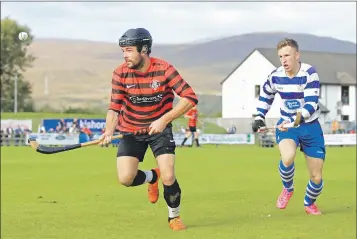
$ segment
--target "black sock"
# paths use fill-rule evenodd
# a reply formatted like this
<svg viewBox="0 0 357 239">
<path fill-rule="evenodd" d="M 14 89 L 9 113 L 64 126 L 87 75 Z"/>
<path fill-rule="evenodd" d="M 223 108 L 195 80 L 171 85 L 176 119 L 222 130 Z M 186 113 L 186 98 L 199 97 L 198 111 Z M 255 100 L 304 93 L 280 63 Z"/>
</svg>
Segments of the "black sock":
<svg viewBox="0 0 357 239">
<path fill-rule="evenodd" d="M 185 137 L 181 144 L 181 146 L 183 146 L 187 140 L 187 137 Z"/>
<path fill-rule="evenodd" d="M 167 204 L 169 208 L 169 214 L 168 221 L 179 216 L 179 209 L 181 198 L 181 189 L 176 179 L 175 182 L 171 185 L 170 186 L 164 185 L 164 197 Z M 171 218 L 170 215 L 170 210 L 172 214 L 177 214 L 175 215 L 171 215 Z M 176 209 L 176 212 L 175 212 L 171 209 Z"/>
<path fill-rule="evenodd" d="M 198 138 L 196 138 L 195 141 L 197 146 L 201 146 L 199 144 Z"/>
<path fill-rule="evenodd" d="M 129 186 L 138 186 L 144 184 L 144 183 L 146 179 L 146 175 L 143 171 L 139 170 L 138 170 L 137 174 L 133 181 L 133 183 Z"/>
<path fill-rule="evenodd" d="M 151 170 L 153 174 L 153 178 L 151 182 L 148 183 L 153 184 L 158 180 L 158 176 L 155 170 L 151 169 Z"/>
</svg>

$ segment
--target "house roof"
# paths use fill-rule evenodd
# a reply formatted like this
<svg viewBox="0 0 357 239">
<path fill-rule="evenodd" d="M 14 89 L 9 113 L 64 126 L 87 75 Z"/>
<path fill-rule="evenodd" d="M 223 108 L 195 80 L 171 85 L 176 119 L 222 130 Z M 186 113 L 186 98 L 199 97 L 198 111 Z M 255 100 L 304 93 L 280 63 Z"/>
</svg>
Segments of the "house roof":
<svg viewBox="0 0 357 239">
<path fill-rule="evenodd" d="M 301 51 L 301 61 L 310 64 L 315 67 L 319 75 L 320 82 L 323 84 L 350 85 L 357 84 L 356 75 L 356 54 L 331 53 L 323 52 L 305 51 Z M 265 58 L 275 66 L 279 67 L 281 64 L 277 55 L 276 49 L 262 48 L 257 48 L 252 51 L 221 83 L 221 84 L 229 78 L 232 73 L 236 71 L 243 62 L 256 50 L 260 52 Z"/>
</svg>

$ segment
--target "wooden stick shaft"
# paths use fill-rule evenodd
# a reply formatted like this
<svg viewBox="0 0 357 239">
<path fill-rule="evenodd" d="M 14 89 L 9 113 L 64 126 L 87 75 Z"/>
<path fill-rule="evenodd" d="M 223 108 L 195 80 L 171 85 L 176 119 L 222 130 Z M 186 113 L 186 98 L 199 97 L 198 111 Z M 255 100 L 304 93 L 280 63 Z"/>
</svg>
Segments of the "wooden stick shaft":
<svg viewBox="0 0 357 239">
<path fill-rule="evenodd" d="M 94 141 L 87 142 L 85 143 L 81 143 L 81 147 L 85 147 L 93 145 L 97 145 L 102 141 L 98 140 L 94 140 Z M 116 139 L 120 139 L 124 136 L 121 134 L 117 135 L 116 135 L 112 137 L 112 140 Z"/>
<path fill-rule="evenodd" d="M 283 128 L 291 128 L 298 127 L 300 123 L 301 119 L 302 116 L 300 110 L 298 113 L 297 111 L 296 120 L 292 123 L 290 123 L 286 126 Z M 278 128 L 276 125 L 272 127 L 265 127 L 258 131 L 263 132 L 271 130 L 274 130 Z"/>
</svg>

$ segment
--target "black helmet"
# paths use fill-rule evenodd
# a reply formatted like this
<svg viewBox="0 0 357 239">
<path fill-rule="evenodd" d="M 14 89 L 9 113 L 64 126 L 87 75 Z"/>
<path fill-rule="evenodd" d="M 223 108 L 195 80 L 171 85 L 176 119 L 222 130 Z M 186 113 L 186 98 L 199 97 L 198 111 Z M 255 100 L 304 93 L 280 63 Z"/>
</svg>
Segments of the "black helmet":
<svg viewBox="0 0 357 239">
<path fill-rule="evenodd" d="M 152 37 L 150 33 L 146 29 L 142 28 L 137 28 L 135 29 L 130 29 L 125 32 L 121 37 L 119 40 L 119 46 L 123 47 L 130 46 L 137 46 L 138 51 L 141 52 L 142 49 L 146 44 L 147 48 L 147 54 L 151 54 L 152 41 Z"/>
</svg>

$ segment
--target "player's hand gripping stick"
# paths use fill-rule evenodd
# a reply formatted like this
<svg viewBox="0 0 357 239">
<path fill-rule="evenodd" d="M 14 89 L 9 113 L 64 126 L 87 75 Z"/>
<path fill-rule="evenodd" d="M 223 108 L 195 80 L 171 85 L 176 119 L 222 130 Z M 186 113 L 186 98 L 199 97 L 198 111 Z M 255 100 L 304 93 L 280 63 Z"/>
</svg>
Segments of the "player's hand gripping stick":
<svg viewBox="0 0 357 239">
<path fill-rule="evenodd" d="M 296 118 L 294 122 L 288 123 L 284 125 L 284 128 L 295 128 L 299 126 L 301 121 L 301 112 L 297 112 Z M 272 130 L 274 130 L 278 128 L 278 126 L 274 126 L 272 127 L 262 127 L 258 129 L 258 132 L 266 132 Z"/>
</svg>

